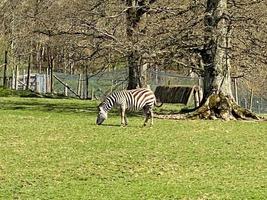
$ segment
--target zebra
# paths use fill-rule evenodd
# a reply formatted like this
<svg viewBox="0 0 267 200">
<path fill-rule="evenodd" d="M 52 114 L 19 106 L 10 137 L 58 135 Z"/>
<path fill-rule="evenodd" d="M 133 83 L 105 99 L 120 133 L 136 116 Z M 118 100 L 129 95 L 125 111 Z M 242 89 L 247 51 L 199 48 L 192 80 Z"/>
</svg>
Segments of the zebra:
<svg viewBox="0 0 267 200">
<path fill-rule="evenodd" d="M 99 112 L 96 121 L 97 125 L 101 125 L 107 118 L 107 113 L 111 110 L 113 106 L 118 106 L 120 109 L 121 121 L 121 125 L 123 126 L 128 125 L 128 121 L 126 116 L 125 114 L 126 110 L 133 111 L 138 111 L 142 109 L 145 115 L 144 127 L 147 123 L 149 119 L 151 119 L 150 124 L 150 126 L 153 126 L 153 111 L 154 105 L 158 106 L 162 106 L 156 104 L 156 98 L 154 94 L 150 89 L 144 88 L 140 88 L 138 89 L 117 91 L 107 96 L 103 102 L 99 104 L 98 109 Z"/>
</svg>

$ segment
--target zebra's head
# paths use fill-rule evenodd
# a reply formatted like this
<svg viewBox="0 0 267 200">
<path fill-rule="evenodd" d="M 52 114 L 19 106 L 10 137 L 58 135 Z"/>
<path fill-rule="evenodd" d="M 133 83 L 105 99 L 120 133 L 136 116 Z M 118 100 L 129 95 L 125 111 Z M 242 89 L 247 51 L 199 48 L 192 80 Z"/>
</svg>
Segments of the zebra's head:
<svg viewBox="0 0 267 200">
<path fill-rule="evenodd" d="M 104 121 L 105 120 L 107 119 L 107 112 L 105 111 L 104 110 L 101 104 L 98 106 L 98 111 L 99 111 L 97 116 L 97 120 L 96 121 L 97 125 L 101 125 Z"/>
</svg>

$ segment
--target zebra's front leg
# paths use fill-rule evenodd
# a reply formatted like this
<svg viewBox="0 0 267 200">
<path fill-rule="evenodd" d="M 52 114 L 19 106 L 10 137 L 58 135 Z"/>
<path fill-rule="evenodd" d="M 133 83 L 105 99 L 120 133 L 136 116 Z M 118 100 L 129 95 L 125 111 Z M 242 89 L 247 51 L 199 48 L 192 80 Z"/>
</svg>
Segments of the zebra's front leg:
<svg viewBox="0 0 267 200">
<path fill-rule="evenodd" d="M 143 126 L 147 126 L 146 125 L 149 119 L 148 109 L 145 107 L 143 111 L 144 111 L 145 119 Z"/>
<path fill-rule="evenodd" d="M 128 123 L 128 118 L 126 116 L 126 111 L 125 113 L 125 117 L 124 118 L 125 124 L 127 127 Z"/>
<path fill-rule="evenodd" d="M 145 120 L 143 126 L 146 126 L 149 119 L 148 115 L 146 114 Z"/>
</svg>

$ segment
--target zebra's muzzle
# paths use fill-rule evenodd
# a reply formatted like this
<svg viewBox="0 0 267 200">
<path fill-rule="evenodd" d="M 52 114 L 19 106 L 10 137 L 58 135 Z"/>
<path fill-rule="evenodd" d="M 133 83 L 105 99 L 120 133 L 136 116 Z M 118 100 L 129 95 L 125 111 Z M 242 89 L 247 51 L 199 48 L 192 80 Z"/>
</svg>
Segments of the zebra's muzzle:
<svg viewBox="0 0 267 200">
<path fill-rule="evenodd" d="M 105 120 L 107 117 L 105 114 L 101 113 L 99 113 L 97 117 L 96 123 L 97 125 L 101 125 Z"/>
<path fill-rule="evenodd" d="M 97 118 L 96 124 L 99 125 L 101 125 L 104 121 L 106 119 L 101 119 Z"/>
</svg>

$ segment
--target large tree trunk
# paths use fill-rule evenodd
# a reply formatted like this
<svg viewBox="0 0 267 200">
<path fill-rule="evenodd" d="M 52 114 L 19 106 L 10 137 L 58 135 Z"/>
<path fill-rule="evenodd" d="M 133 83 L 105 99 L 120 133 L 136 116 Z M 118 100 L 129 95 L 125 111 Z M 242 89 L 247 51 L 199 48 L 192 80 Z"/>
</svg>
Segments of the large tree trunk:
<svg viewBox="0 0 267 200">
<path fill-rule="evenodd" d="M 126 5 L 129 7 L 127 11 L 127 18 L 126 16 L 127 22 L 127 34 L 128 40 L 131 45 L 131 47 L 129 50 L 127 57 L 127 61 L 129 73 L 128 85 L 127 89 L 134 89 L 138 87 L 139 85 L 139 72 L 138 74 L 139 68 L 139 62 L 138 64 L 139 56 L 138 52 L 135 48 L 137 41 L 137 36 L 133 33 L 137 32 L 137 30 L 138 24 L 140 20 L 140 16 L 137 15 L 137 1 L 135 0 L 126 0 Z"/>
<path fill-rule="evenodd" d="M 129 76 L 128 85 L 127 89 L 134 89 L 138 87 L 142 87 L 143 85 L 141 79 L 141 54 L 138 49 L 138 32 L 139 32 L 138 28 L 141 20 L 144 16 L 149 10 L 150 9 L 150 5 L 156 2 L 158 0 L 125 0 L 126 4 L 128 8 L 126 13 L 127 27 L 126 29 L 128 40 L 131 46 L 128 52 L 127 58 L 127 62 L 129 71 Z"/>
<path fill-rule="evenodd" d="M 204 66 L 204 93 L 203 104 L 211 94 L 215 92 L 221 92 L 227 96 L 232 97 L 231 82 L 230 72 L 231 68 L 228 56 L 228 52 L 230 39 L 230 29 L 229 22 L 226 17 L 227 5 L 227 0 L 208 0 L 206 12 L 204 20 L 205 30 L 205 38 L 204 36 L 205 43 L 204 48 L 201 55 L 203 60 Z"/>
<path fill-rule="evenodd" d="M 231 88 L 230 65 L 228 54 L 230 39 L 230 25 L 227 16 L 227 0 L 207 0 L 207 7 L 204 20 L 205 30 L 205 37 L 204 35 L 205 44 L 201 54 L 204 66 L 204 95 L 200 106 L 195 111 L 182 115 L 160 116 L 157 117 L 161 118 L 171 118 L 175 119 L 192 118 L 196 118 L 215 119 L 220 118 L 225 120 L 236 119 L 260 119 L 256 115 L 249 110 L 241 107 L 236 103 L 233 97 Z"/>
<path fill-rule="evenodd" d="M 140 83 L 139 68 L 138 58 L 138 54 L 134 51 L 130 53 L 129 52 L 128 59 L 128 68 L 129 72 L 128 76 L 129 76 L 128 82 L 128 86 L 127 89 L 135 89 L 139 86 L 140 87 L 142 87 Z"/>
<path fill-rule="evenodd" d="M 220 118 L 227 120 L 239 118 L 243 119 L 248 118 L 258 119 L 258 117 L 250 111 L 242 108 L 235 102 L 232 94 L 230 73 L 231 69 L 229 55 L 228 51 L 231 37 L 230 36 L 230 22 L 227 15 L 227 0 L 207 0 L 207 6 L 204 20 L 205 32 L 205 38 L 204 36 L 205 44 L 202 53 L 202 58 L 204 65 L 204 97 L 200 107 L 193 114 L 188 116 L 193 117 L 198 116 L 201 118 L 209 118 L 213 119 Z"/>
</svg>

